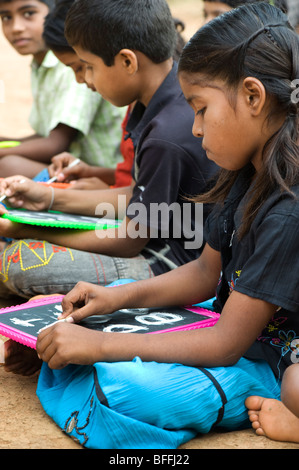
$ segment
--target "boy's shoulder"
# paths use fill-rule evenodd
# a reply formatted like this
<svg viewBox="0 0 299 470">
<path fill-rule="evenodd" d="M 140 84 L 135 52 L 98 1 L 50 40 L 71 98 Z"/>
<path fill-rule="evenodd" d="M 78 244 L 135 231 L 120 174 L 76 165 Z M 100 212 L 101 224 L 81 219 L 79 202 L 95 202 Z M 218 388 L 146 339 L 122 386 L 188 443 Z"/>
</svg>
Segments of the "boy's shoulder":
<svg viewBox="0 0 299 470">
<path fill-rule="evenodd" d="M 177 92 L 172 97 L 159 111 L 153 118 L 145 130 L 144 136 L 160 139 L 171 142 L 174 142 L 183 146 L 191 142 L 197 146 L 202 141 L 192 135 L 192 128 L 194 120 L 194 112 L 186 101 L 184 96 L 181 90 L 177 88 Z"/>
<path fill-rule="evenodd" d="M 41 64 L 40 65 L 33 59 L 31 63 L 31 65 L 32 69 L 37 71 L 39 70 L 56 68 L 59 67 L 60 69 L 60 64 L 63 65 L 51 50 L 48 50 Z"/>
<path fill-rule="evenodd" d="M 198 148 L 201 144 L 199 139 L 195 138 L 192 133 L 192 127 L 194 118 L 194 114 L 183 94 L 177 76 L 177 64 L 175 63 L 171 71 L 153 96 L 147 108 L 142 111 L 140 104 L 137 105 L 129 122 L 127 127 L 133 138 L 138 135 L 139 143 L 139 148 L 148 139 L 156 139 L 176 143 L 183 146 L 190 144 Z"/>
</svg>

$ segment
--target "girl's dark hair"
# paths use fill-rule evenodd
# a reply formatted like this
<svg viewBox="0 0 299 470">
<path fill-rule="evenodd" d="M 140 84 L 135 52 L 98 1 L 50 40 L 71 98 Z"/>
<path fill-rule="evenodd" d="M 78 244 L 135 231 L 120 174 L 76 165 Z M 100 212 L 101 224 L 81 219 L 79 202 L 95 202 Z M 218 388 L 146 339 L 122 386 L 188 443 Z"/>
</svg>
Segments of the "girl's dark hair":
<svg viewBox="0 0 299 470">
<path fill-rule="evenodd" d="M 74 52 L 73 48 L 69 45 L 66 39 L 64 34 L 65 24 L 65 20 L 68 12 L 70 8 L 74 2 L 74 0 L 56 0 L 56 5 L 54 9 L 47 15 L 44 25 L 43 38 L 48 48 L 54 51 L 59 52 Z"/>
<path fill-rule="evenodd" d="M 266 3 L 257 3 L 250 5 L 242 6 L 220 16 L 203 26 L 184 47 L 179 64 L 179 72 L 191 74 L 196 82 L 196 74 L 200 74 L 205 80 L 221 79 L 226 83 L 228 88 L 228 98 L 233 106 L 233 97 L 236 96 L 238 86 L 245 77 L 255 77 L 264 85 L 271 107 L 268 117 L 269 122 L 272 118 L 286 116 L 283 124 L 277 133 L 272 136 L 266 144 L 263 153 L 263 168 L 256 175 L 245 211 L 242 226 L 239 233 L 240 237 L 247 233 L 256 214 L 271 193 L 278 188 L 292 194 L 291 187 L 299 182 L 298 111 L 299 91 L 296 95 L 296 87 L 299 83 L 299 37 L 290 25 L 285 14 L 279 9 Z M 197 198 L 197 202 L 223 202 L 230 190 L 239 173 L 238 171 L 221 170 L 218 181 L 213 189 L 204 195 Z"/>
<path fill-rule="evenodd" d="M 173 56 L 177 41 L 177 37 L 173 18 L 166 0 L 76 0 L 71 8 L 67 17 L 65 34 L 70 46 L 80 46 L 85 50 L 99 56 L 107 66 L 113 66 L 115 57 L 121 49 L 126 48 L 142 52 L 154 63 L 161 63 Z"/>
</svg>

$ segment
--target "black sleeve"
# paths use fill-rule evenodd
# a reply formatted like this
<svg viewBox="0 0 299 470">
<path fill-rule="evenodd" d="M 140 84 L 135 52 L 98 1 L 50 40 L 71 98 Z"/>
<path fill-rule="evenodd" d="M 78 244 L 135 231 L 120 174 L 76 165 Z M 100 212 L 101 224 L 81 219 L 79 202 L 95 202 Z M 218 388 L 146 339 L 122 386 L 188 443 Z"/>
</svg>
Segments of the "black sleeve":
<svg viewBox="0 0 299 470">
<path fill-rule="evenodd" d="M 299 309 L 299 219 L 298 214 L 290 213 L 288 215 L 276 212 L 266 216 L 256 231 L 255 242 L 255 248 L 253 253 L 243 267 L 241 274 L 235 287 L 235 290 L 255 298 L 259 298 L 278 306 L 293 311 Z"/>
</svg>

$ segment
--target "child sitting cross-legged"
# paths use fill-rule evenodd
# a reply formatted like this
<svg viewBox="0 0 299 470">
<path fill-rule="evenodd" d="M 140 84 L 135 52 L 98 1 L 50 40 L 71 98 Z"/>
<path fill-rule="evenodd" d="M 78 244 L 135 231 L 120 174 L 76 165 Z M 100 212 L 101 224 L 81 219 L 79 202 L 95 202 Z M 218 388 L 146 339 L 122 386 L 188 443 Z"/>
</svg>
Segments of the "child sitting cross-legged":
<svg viewBox="0 0 299 470">
<path fill-rule="evenodd" d="M 183 93 L 194 112 L 193 135 L 202 139 L 208 156 L 222 168 L 218 181 L 208 193 L 197 197 L 195 201 L 216 204 L 205 225 L 206 244 L 198 259 L 154 278 L 111 288 L 81 282 L 65 296 L 62 302 L 64 321 L 42 331 L 37 339 L 37 352 L 43 363 L 38 383 L 37 393 L 45 410 L 65 432 L 89 448 L 174 448 L 196 436 L 219 428 L 231 431 L 253 426 L 258 432 L 274 439 L 299 443 L 298 376 L 299 312 L 299 194 L 298 105 L 293 96 L 299 76 L 299 38 L 280 9 L 265 3 L 258 3 L 240 7 L 215 19 L 199 30 L 186 46 L 179 63 L 178 74 Z M 78 324 L 83 319 L 92 315 L 107 315 L 119 309 L 186 305 L 202 302 L 217 293 L 214 307 L 221 315 L 214 327 L 158 334 L 112 333 L 91 330 Z M 69 25 L 82 20 L 79 7 L 86 2 L 80 0 L 70 15 Z M 92 55 L 83 56 L 92 66 Z"/>
<path fill-rule="evenodd" d="M 27 298 L 55 293 L 65 294 L 81 280 L 103 285 L 125 278 L 144 279 L 162 274 L 198 257 L 203 248 L 202 225 L 211 207 L 196 205 L 190 198 L 207 190 L 218 169 L 217 165 L 208 158 L 202 147 L 202 141 L 192 136 L 193 112 L 184 97 L 177 78 L 177 64 L 173 58 L 177 42 L 177 34 L 170 10 L 165 0 L 154 0 L 144 9 L 144 0 L 115 0 L 113 9 L 109 0 L 84 0 L 73 4 L 67 15 L 78 8 L 83 11 L 73 19 L 75 24 L 67 23 L 65 32 L 67 41 L 85 65 L 85 80 L 92 85 L 103 98 L 120 108 L 135 104 L 125 129 L 134 146 L 135 154 L 132 185 L 104 190 L 65 190 L 36 183 L 19 175 L 1 181 L 1 192 L 7 195 L 6 203 L 16 207 L 38 211 L 47 209 L 89 216 L 102 216 L 111 208 L 114 217 L 123 220 L 118 229 L 96 230 L 60 230 L 12 223 L 8 219 L 0 218 L 0 233 L 14 240 L 0 255 L 5 271 L 5 276 L 0 276 L 1 295 L 15 294 Z"/>
<path fill-rule="evenodd" d="M 8 148 L 0 148 L 0 173 L 1 177 L 13 176 L 17 173 L 32 178 L 38 174 L 50 164 L 52 157 L 65 151 L 70 151 L 75 157 L 79 157 L 88 162 L 92 161 L 107 167 L 114 167 L 120 160 L 119 146 L 121 138 L 121 124 L 125 111 L 103 101 L 102 98 L 84 85 L 76 83 L 75 77 L 72 71 L 59 61 L 45 43 L 43 36 L 45 18 L 51 13 L 55 5 L 55 0 L 0 0 L 0 16 L 4 35 L 11 45 L 19 54 L 32 56 L 31 73 L 31 84 L 33 101 L 29 122 L 35 134 L 20 139 L 20 146 Z M 15 140 L 15 137 L 1 137 L 1 140 Z"/>
</svg>

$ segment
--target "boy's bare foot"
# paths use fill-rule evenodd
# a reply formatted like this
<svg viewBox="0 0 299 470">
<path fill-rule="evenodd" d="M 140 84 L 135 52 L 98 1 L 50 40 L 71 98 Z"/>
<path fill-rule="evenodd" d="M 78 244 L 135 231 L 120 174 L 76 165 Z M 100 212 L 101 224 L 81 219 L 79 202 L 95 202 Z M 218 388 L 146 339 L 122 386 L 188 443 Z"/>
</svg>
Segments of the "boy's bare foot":
<svg viewBox="0 0 299 470">
<path fill-rule="evenodd" d="M 252 426 L 255 430 L 257 435 L 264 436 L 277 441 L 290 442 L 299 443 L 299 419 L 291 411 L 287 409 L 283 403 L 277 400 L 255 396 L 246 398 L 245 405 L 248 409 L 249 418 L 252 423 Z"/>
<path fill-rule="evenodd" d="M 12 340 L 8 340 L 8 341 L 4 343 L 4 357 L 5 361 L 4 368 L 5 371 L 25 376 L 30 376 L 37 372 L 41 368 L 42 362 L 38 357 L 36 351 L 33 349 L 16 342 Z"/>
</svg>

